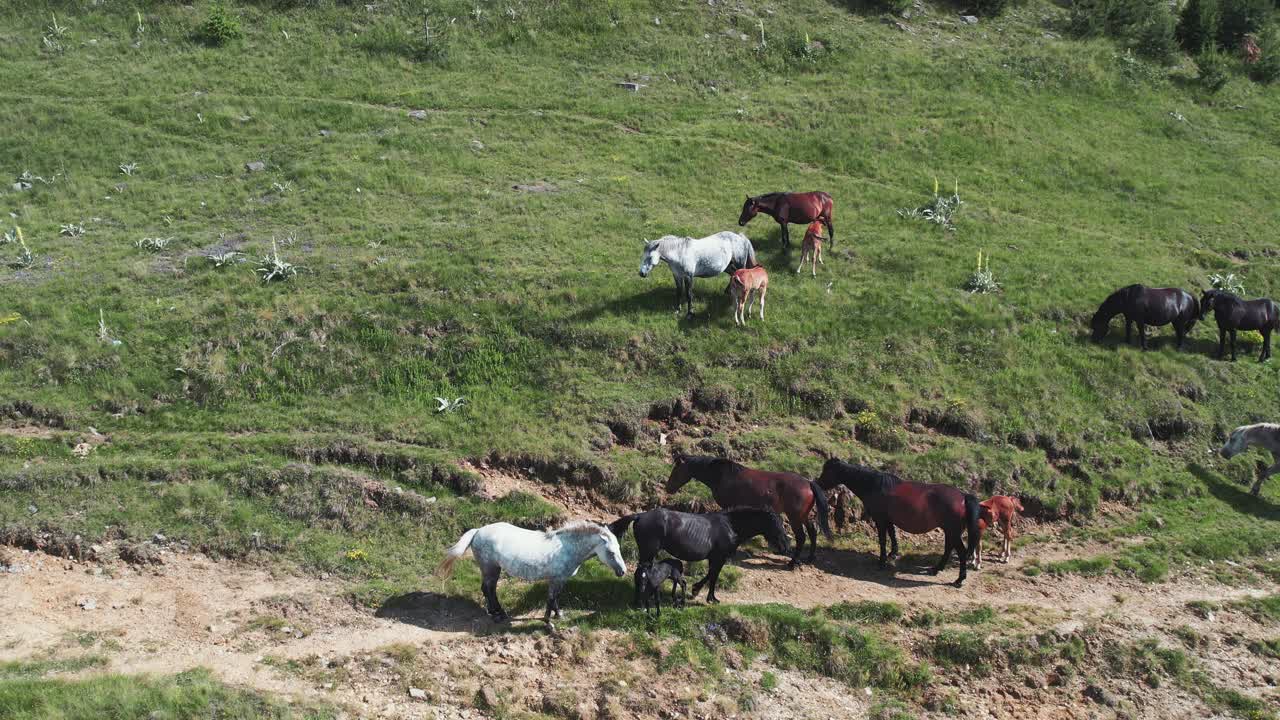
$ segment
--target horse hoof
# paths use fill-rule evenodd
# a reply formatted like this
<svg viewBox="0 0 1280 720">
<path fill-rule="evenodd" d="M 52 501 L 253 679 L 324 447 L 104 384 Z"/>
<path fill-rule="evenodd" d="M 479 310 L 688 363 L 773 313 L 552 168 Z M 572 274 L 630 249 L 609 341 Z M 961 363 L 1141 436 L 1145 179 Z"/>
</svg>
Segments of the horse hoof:
<svg viewBox="0 0 1280 720">
<path fill-rule="evenodd" d="M 711 604 L 720 604 L 720 600 L 718 598 L 712 597 L 708 597 L 707 602 Z"/>
<path fill-rule="evenodd" d="M 931 569 L 927 571 L 927 574 L 931 576 L 935 576 L 939 574 L 940 570 L 936 569 Z"/>
<path fill-rule="evenodd" d="M 958 579 L 952 583 L 950 584 L 953 586 L 958 589 L 962 587 L 962 581 Z"/>
</svg>

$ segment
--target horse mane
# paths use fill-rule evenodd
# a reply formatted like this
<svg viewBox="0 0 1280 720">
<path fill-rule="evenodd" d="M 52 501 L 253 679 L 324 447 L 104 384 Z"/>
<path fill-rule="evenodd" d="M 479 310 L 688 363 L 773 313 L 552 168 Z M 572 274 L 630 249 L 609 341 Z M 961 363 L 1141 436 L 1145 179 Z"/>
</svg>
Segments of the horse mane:
<svg viewBox="0 0 1280 720">
<path fill-rule="evenodd" d="M 772 201 L 789 194 L 788 192 L 770 192 L 762 195 L 754 196 L 750 198 L 753 202 Z"/>
<path fill-rule="evenodd" d="M 863 465 L 851 463 L 835 459 L 843 469 L 857 473 L 864 476 L 864 482 L 873 483 L 878 492 L 887 492 L 900 483 L 905 482 L 902 478 L 892 473 Z"/>
<path fill-rule="evenodd" d="M 551 530 L 546 530 L 545 535 L 549 538 L 555 536 L 564 534 L 579 535 L 589 535 L 598 533 L 602 526 L 594 522 L 583 520 L 573 520 L 558 528 Z"/>
</svg>

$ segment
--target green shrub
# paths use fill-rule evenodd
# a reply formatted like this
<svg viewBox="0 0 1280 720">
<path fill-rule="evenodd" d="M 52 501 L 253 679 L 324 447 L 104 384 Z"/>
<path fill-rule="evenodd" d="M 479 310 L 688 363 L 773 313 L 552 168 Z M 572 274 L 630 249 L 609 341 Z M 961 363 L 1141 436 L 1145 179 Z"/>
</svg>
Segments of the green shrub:
<svg viewBox="0 0 1280 720">
<path fill-rule="evenodd" d="M 208 14 L 205 20 L 200 26 L 196 34 L 199 40 L 210 46 L 218 47 L 243 37 L 243 32 L 240 26 L 239 18 L 233 14 L 220 3 L 215 3 L 210 6 Z"/>
<path fill-rule="evenodd" d="M 1263 33 L 1259 40 L 1259 45 L 1261 52 L 1261 59 L 1249 68 L 1249 76 L 1257 82 L 1270 83 L 1280 80 L 1280 27 L 1272 26 Z"/>
<path fill-rule="evenodd" d="M 1230 78 L 1230 59 L 1224 54 L 1215 50 L 1209 50 L 1196 57 L 1196 62 L 1198 69 L 1198 83 L 1211 93 L 1216 93 L 1224 87 Z"/>
<path fill-rule="evenodd" d="M 1170 60 L 1177 48 L 1175 37 L 1176 21 L 1167 3 L 1163 0 L 1075 0 L 1071 6 L 1068 27 L 1071 32 L 1080 37 L 1109 37 L 1144 57 L 1163 62 Z"/>
<path fill-rule="evenodd" d="M 1273 0 L 1221 0 L 1221 18 L 1218 31 L 1218 42 L 1223 48 L 1234 49 L 1239 47 L 1245 34 L 1259 32 L 1267 23 L 1273 10 Z"/>
<path fill-rule="evenodd" d="M 989 18 L 995 17 L 1001 14 L 1005 9 L 1013 4 L 1013 0 L 972 0 L 969 5 L 973 12 L 979 16 Z"/>
<path fill-rule="evenodd" d="M 1177 38 L 1182 48 L 1193 56 L 1213 49 L 1216 45 L 1221 19 L 1221 9 L 1218 0 L 1189 0 L 1182 10 L 1176 32 Z"/>
<path fill-rule="evenodd" d="M 877 4 L 886 11 L 895 15 L 899 15 L 912 6 L 912 0 L 877 0 Z"/>
</svg>

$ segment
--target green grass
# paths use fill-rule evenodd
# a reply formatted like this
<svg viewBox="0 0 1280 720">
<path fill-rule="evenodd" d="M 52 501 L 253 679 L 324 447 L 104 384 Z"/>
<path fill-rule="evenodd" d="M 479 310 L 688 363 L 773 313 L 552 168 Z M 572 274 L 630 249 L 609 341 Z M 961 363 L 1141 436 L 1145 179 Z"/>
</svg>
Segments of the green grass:
<svg viewBox="0 0 1280 720">
<path fill-rule="evenodd" d="M 88 720 L 106 717 L 224 718 L 228 720 L 266 718 L 285 720 L 294 718 L 319 719 L 337 717 L 336 712 L 320 707 L 286 706 L 244 691 L 232 689 L 213 680 L 206 671 L 197 670 L 164 677 L 133 677 L 107 675 L 81 680 L 12 679 L 0 674 L 0 716 L 12 720 Z"/>
</svg>

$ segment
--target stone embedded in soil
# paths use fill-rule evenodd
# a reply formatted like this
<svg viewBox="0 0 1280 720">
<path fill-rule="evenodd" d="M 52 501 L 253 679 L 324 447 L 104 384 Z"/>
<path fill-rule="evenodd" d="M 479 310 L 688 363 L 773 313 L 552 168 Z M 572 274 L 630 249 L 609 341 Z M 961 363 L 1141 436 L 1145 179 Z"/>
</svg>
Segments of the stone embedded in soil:
<svg viewBox="0 0 1280 720">
<path fill-rule="evenodd" d="M 408 692 L 410 696 L 415 699 L 422 700 L 427 700 L 427 695 L 426 691 L 418 688 L 414 688 L 410 687 Z"/>
<path fill-rule="evenodd" d="M 265 163 L 260 161 L 253 161 L 245 164 L 246 170 L 250 172 L 259 172 L 265 170 Z"/>
<path fill-rule="evenodd" d="M 84 597 L 77 601 L 77 605 L 86 611 L 91 611 L 97 609 L 97 603 L 95 598 L 91 597 Z"/>
<path fill-rule="evenodd" d="M 1085 696 L 1100 704 L 1110 707 L 1116 707 L 1119 703 L 1118 698 L 1112 693 L 1096 684 L 1090 683 L 1086 688 L 1084 692 Z"/>
</svg>

